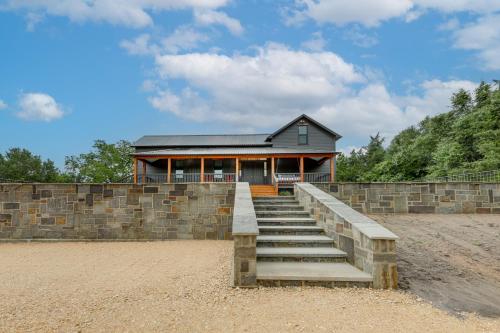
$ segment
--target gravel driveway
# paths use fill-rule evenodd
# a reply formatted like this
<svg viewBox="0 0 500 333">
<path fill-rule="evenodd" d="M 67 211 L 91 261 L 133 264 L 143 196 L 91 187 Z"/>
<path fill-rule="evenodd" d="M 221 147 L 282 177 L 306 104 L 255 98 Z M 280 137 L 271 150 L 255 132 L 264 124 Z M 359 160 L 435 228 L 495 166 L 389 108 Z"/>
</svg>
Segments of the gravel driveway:
<svg viewBox="0 0 500 333">
<path fill-rule="evenodd" d="M 405 292 L 359 289 L 286 288 L 234 289 L 229 286 L 232 241 L 171 241 L 167 242 L 119 243 L 36 243 L 0 244 L 0 331 L 108 331 L 228 332 L 421 332 L 424 327 L 426 332 L 500 332 L 500 320 L 471 316 L 460 319 L 434 307 Z"/>
</svg>

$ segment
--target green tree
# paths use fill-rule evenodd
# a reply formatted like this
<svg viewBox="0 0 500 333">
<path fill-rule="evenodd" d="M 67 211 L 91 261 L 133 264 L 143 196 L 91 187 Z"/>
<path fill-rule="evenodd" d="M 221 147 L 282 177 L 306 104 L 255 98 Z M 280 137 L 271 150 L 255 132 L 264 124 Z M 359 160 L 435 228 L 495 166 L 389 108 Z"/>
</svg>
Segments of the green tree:
<svg viewBox="0 0 500 333">
<path fill-rule="evenodd" d="M 400 181 L 420 179 L 430 176 L 444 176 L 457 173 L 496 170 L 500 169 L 500 90 L 492 90 L 489 84 L 482 82 L 475 91 L 473 97 L 466 91 L 462 89 L 452 95 L 450 111 L 431 117 L 427 117 L 418 124 L 401 131 L 391 142 L 388 148 L 384 152 L 380 137 L 370 137 L 370 143 L 362 149 L 352 152 L 350 156 L 340 156 L 338 162 L 338 179 L 348 181 Z M 350 170 L 340 170 L 346 167 Z"/>
<path fill-rule="evenodd" d="M 128 141 L 122 140 L 114 144 L 109 144 L 102 140 L 95 140 L 93 147 L 93 151 L 75 156 L 66 157 L 65 162 L 66 169 L 68 173 L 75 182 L 116 182 L 120 181 L 131 174 L 133 165 L 132 157 L 133 149 Z"/>
<path fill-rule="evenodd" d="M 472 104 L 472 98 L 470 94 L 465 90 L 460 88 L 457 92 L 452 95 L 451 102 L 451 111 L 452 115 L 457 116 L 459 116 L 467 113 L 471 110 Z"/>
<path fill-rule="evenodd" d="M 43 161 L 39 155 L 33 155 L 28 149 L 15 148 L 11 148 L 4 155 L 0 154 L 0 179 L 14 181 L 47 182 L 59 182 L 65 180 L 53 163 L 50 159 Z"/>
</svg>

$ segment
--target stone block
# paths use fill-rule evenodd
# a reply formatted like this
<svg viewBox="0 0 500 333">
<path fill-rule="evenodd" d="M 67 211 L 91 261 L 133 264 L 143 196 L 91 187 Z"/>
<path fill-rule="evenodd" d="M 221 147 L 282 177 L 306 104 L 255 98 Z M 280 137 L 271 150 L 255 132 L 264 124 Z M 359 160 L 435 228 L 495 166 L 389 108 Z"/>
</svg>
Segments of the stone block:
<svg viewBox="0 0 500 333">
<path fill-rule="evenodd" d="M 103 185 L 96 185 L 92 184 L 91 186 L 90 184 L 90 189 L 89 189 L 91 194 L 102 194 L 103 192 Z"/>
<path fill-rule="evenodd" d="M 20 204 L 16 202 L 5 202 L 7 203 L 3 203 L 3 209 L 6 210 L 18 210 L 20 208 Z"/>
<path fill-rule="evenodd" d="M 55 218 L 53 217 L 42 217 L 41 220 L 41 224 L 44 225 L 54 225 L 55 223 Z"/>
<path fill-rule="evenodd" d="M 491 208 L 487 207 L 478 207 L 480 208 L 476 208 L 476 213 L 479 214 L 490 214 L 491 212 Z"/>
<path fill-rule="evenodd" d="M 435 213 L 435 206 L 409 206 L 408 208 L 408 212 L 411 213 L 419 214 L 426 213 Z"/>
<path fill-rule="evenodd" d="M 52 197 L 52 191 L 50 190 L 41 190 L 41 198 L 48 198 Z"/>
<path fill-rule="evenodd" d="M 158 193 L 159 189 L 157 186 L 145 186 L 143 190 L 145 194 L 146 193 Z"/>
<path fill-rule="evenodd" d="M 106 189 L 104 190 L 103 191 L 103 196 L 104 198 L 108 198 L 113 197 L 113 189 Z"/>
</svg>

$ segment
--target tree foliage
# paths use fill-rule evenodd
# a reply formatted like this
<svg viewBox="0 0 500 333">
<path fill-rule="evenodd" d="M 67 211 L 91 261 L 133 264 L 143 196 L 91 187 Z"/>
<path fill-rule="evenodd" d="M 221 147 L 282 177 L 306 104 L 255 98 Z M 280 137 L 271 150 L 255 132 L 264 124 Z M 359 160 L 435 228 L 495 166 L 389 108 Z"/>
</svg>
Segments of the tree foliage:
<svg viewBox="0 0 500 333">
<path fill-rule="evenodd" d="M 52 161 L 48 159 L 44 161 L 37 155 L 33 155 L 28 149 L 14 148 L 10 148 L 4 155 L 0 154 L 0 180 L 5 181 L 18 181 L 41 182 L 57 182 L 64 181 L 64 177 L 56 167 Z"/>
<path fill-rule="evenodd" d="M 132 157 L 133 149 L 128 141 L 122 140 L 114 144 L 109 144 L 102 140 L 95 140 L 93 147 L 94 148 L 91 152 L 73 156 L 66 157 L 65 163 L 66 169 L 73 181 L 78 182 L 94 182 L 98 183 L 103 182 L 119 182 L 132 174 Z"/>
<path fill-rule="evenodd" d="M 464 172 L 475 172 L 500 169 L 500 90 L 493 91 L 490 85 L 482 82 L 475 91 L 473 96 L 466 91 L 462 89 L 452 95 L 450 111 L 433 117 L 427 117 L 417 125 L 408 128 L 397 134 L 385 150 L 381 144 L 384 140 L 378 136 L 370 137 L 369 145 L 353 152 L 348 156 L 339 155 L 337 179 L 341 181 L 396 181 L 420 179 L 430 176 L 442 176 Z"/>
</svg>

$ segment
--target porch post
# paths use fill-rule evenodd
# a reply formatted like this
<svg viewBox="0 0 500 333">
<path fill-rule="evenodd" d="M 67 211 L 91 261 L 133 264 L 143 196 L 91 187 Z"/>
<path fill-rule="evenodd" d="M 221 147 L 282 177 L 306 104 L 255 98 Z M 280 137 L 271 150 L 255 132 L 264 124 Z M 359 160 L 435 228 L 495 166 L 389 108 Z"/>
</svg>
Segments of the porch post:
<svg viewBox="0 0 500 333">
<path fill-rule="evenodd" d="M 171 181 L 171 158 L 168 158 L 167 161 L 167 180 L 166 178 L 167 183 L 170 183 Z"/>
<path fill-rule="evenodd" d="M 142 183 L 145 183 L 146 181 L 146 175 L 147 169 L 146 160 L 142 160 Z"/>
<path fill-rule="evenodd" d="M 330 158 L 330 181 L 333 182 L 335 181 L 335 156 L 334 156 Z"/>
<path fill-rule="evenodd" d="M 302 155 L 300 158 L 300 181 L 303 182 L 304 182 L 304 158 Z"/>
<path fill-rule="evenodd" d="M 235 159 L 236 166 L 235 169 L 236 174 L 235 177 L 235 181 L 238 182 L 239 180 L 239 159 L 237 156 Z"/>
<path fill-rule="evenodd" d="M 271 157 L 271 171 L 272 183 L 273 185 L 275 181 L 274 177 L 275 178 L 274 176 L 275 172 L 275 161 L 274 157 Z"/>
<path fill-rule="evenodd" d="M 134 157 L 133 166 L 133 180 L 134 184 L 137 184 L 138 182 L 138 161 L 137 157 Z"/>
<path fill-rule="evenodd" d="M 203 156 L 200 160 L 200 182 L 203 183 L 204 181 L 204 160 Z"/>
</svg>

